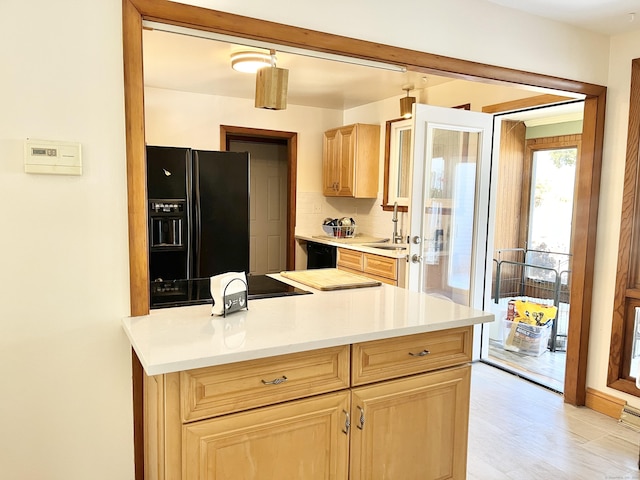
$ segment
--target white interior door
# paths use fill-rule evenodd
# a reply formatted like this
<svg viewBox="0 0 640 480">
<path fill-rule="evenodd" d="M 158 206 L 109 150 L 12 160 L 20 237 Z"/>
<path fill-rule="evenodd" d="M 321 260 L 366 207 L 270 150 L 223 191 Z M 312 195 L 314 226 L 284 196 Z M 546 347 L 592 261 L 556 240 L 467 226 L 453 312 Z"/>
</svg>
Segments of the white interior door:
<svg viewBox="0 0 640 480">
<path fill-rule="evenodd" d="M 287 225 L 286 220 L 287 166 L 286 157 L 281 161 L 282 156 L 268 150 L 284 149 L 286 154 L 286 148 L 279 145 L 261 145 L 266 155 L 251 155 L 250 192 L 250 273 L 255 274 L 276 273 L 286 269 L 286 241 Z"/>
<path fill-rule="evenodd" d="M 482 309 L 484 304 L 483 294 L 485 281 L 490 272 L 487 262 L 491 152 L 493 116 L 478 112 L 416 104 L 414 112 L 413 133 L 412 191 L 409 211 L 410 229 L 408 288 L 448 298 L 455 302 Z"/>
<path fill-rule="evenodd" d="M 230 151 L 248 151 L 250 155 L 250 216 L 249 273 L 254 274 L 276 273 L 286 269 L 287 249 L 287 199 L 288 177 L 287 150 L 286 145 L 262 142 L 243 141 L 235 141 L 230 143 Z"/>
</svg>

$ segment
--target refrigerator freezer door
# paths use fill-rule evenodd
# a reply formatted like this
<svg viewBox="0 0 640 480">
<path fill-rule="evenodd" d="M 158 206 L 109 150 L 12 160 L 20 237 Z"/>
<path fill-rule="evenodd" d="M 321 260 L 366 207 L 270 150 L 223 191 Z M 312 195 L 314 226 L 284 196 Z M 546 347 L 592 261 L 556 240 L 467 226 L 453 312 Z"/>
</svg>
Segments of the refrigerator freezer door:
<svg viewBox="0 0 640 480">
<path fill-rule="evenodd" d="M 192 227 L 194 242 L 193 269 L 193 278 L 203 278 L 222 273 L 234 271 L 249 272 L 249 154 L 245 152 L 229 152 L 193 151 L 193 218 Z"/>
<path fill-rule="evenodd" d="M 149 271 L 151 280 L 166 280 L 185 279 L 191 276 L 190 268 L 191 244 L 189 224 L 191 215 L 189 198 L 190 168 L 191 150 L 186 148 L 147 146 L 146 149 L 149 251 Z"/>
<path fill-rule="evenodd" d="M 147 172 L 147 195 L 149 199 L 187 199 L 189 181 L 188 176 L 188 171 L 191 155 L 190 149 L 184 148 L 150 146 L 146 146 Z"/>
</svg>

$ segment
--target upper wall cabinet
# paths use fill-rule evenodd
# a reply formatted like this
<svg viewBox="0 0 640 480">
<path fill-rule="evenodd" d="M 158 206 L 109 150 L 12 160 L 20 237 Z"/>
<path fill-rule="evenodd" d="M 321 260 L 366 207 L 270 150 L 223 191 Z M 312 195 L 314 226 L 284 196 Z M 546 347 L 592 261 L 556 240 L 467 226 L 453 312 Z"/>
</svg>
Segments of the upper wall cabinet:
<svg viewBox="0 0 640 480">
<path fill-rule="evenodd" d="M 333 129 L 325 132 L 323 142 L 323 192 L 325 196 L 337 196 L 361 198 L 377 198 L 378 188 L 379 150 L 380 127 L 376 125 L 362 124 L 354 124 Z"/>
</svg>

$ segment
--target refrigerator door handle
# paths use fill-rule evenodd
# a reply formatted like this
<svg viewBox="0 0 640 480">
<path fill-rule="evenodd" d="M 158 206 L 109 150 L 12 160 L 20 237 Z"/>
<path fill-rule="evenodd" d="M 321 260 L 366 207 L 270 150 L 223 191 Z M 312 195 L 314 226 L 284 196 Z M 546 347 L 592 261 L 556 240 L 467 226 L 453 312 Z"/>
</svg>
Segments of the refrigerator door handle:
<svg viewBox="0 0 640 480">
<path fill-rule="evenodd" d="M 201 201 L 199 179 L 199 156 L 197 151 L 193 151 L 193 165 L 191 182 L 192 186 L 191 191 L 195 197 L 193 203 L 193 216 L 192 220 L 193 226 L 193 250 L 192 262 L 193 268 L 193 278 L 199 278 L 200 274 L 201 231 Z"/>
<path fill-rule="evenodd" d="M 194 238 L 193 223 L 194 214 L 193 209 L 193 199 L 192 192 L 193 186 L 192 163 L 192 151 L 188 148 L 185 154 L 186 186 L 186 209 L 187 221 L 186 230 L 187 238 L 186 242 L 187 250 L 186 278 L 193 278 L 193 253 L 192 239 Z"/>
</svg>

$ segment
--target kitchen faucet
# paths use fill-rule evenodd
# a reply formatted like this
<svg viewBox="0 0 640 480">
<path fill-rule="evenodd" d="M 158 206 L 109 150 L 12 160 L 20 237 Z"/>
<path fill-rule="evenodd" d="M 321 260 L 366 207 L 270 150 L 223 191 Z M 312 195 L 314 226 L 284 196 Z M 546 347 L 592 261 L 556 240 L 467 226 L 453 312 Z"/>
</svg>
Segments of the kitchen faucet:
<svg viewBox="0 0 640 480">
<path fill-rule="evenodd" d="M 396 244 L 401 243 L 402 243 L 402 236 L 400 232 L 399 234 L 397 229 L 398 217 L 398 205 L 397 201 L 395 202 L 394 202 L 392 222 L 393 222 L 393 228 L 392 243 Z"/>
</svg>

